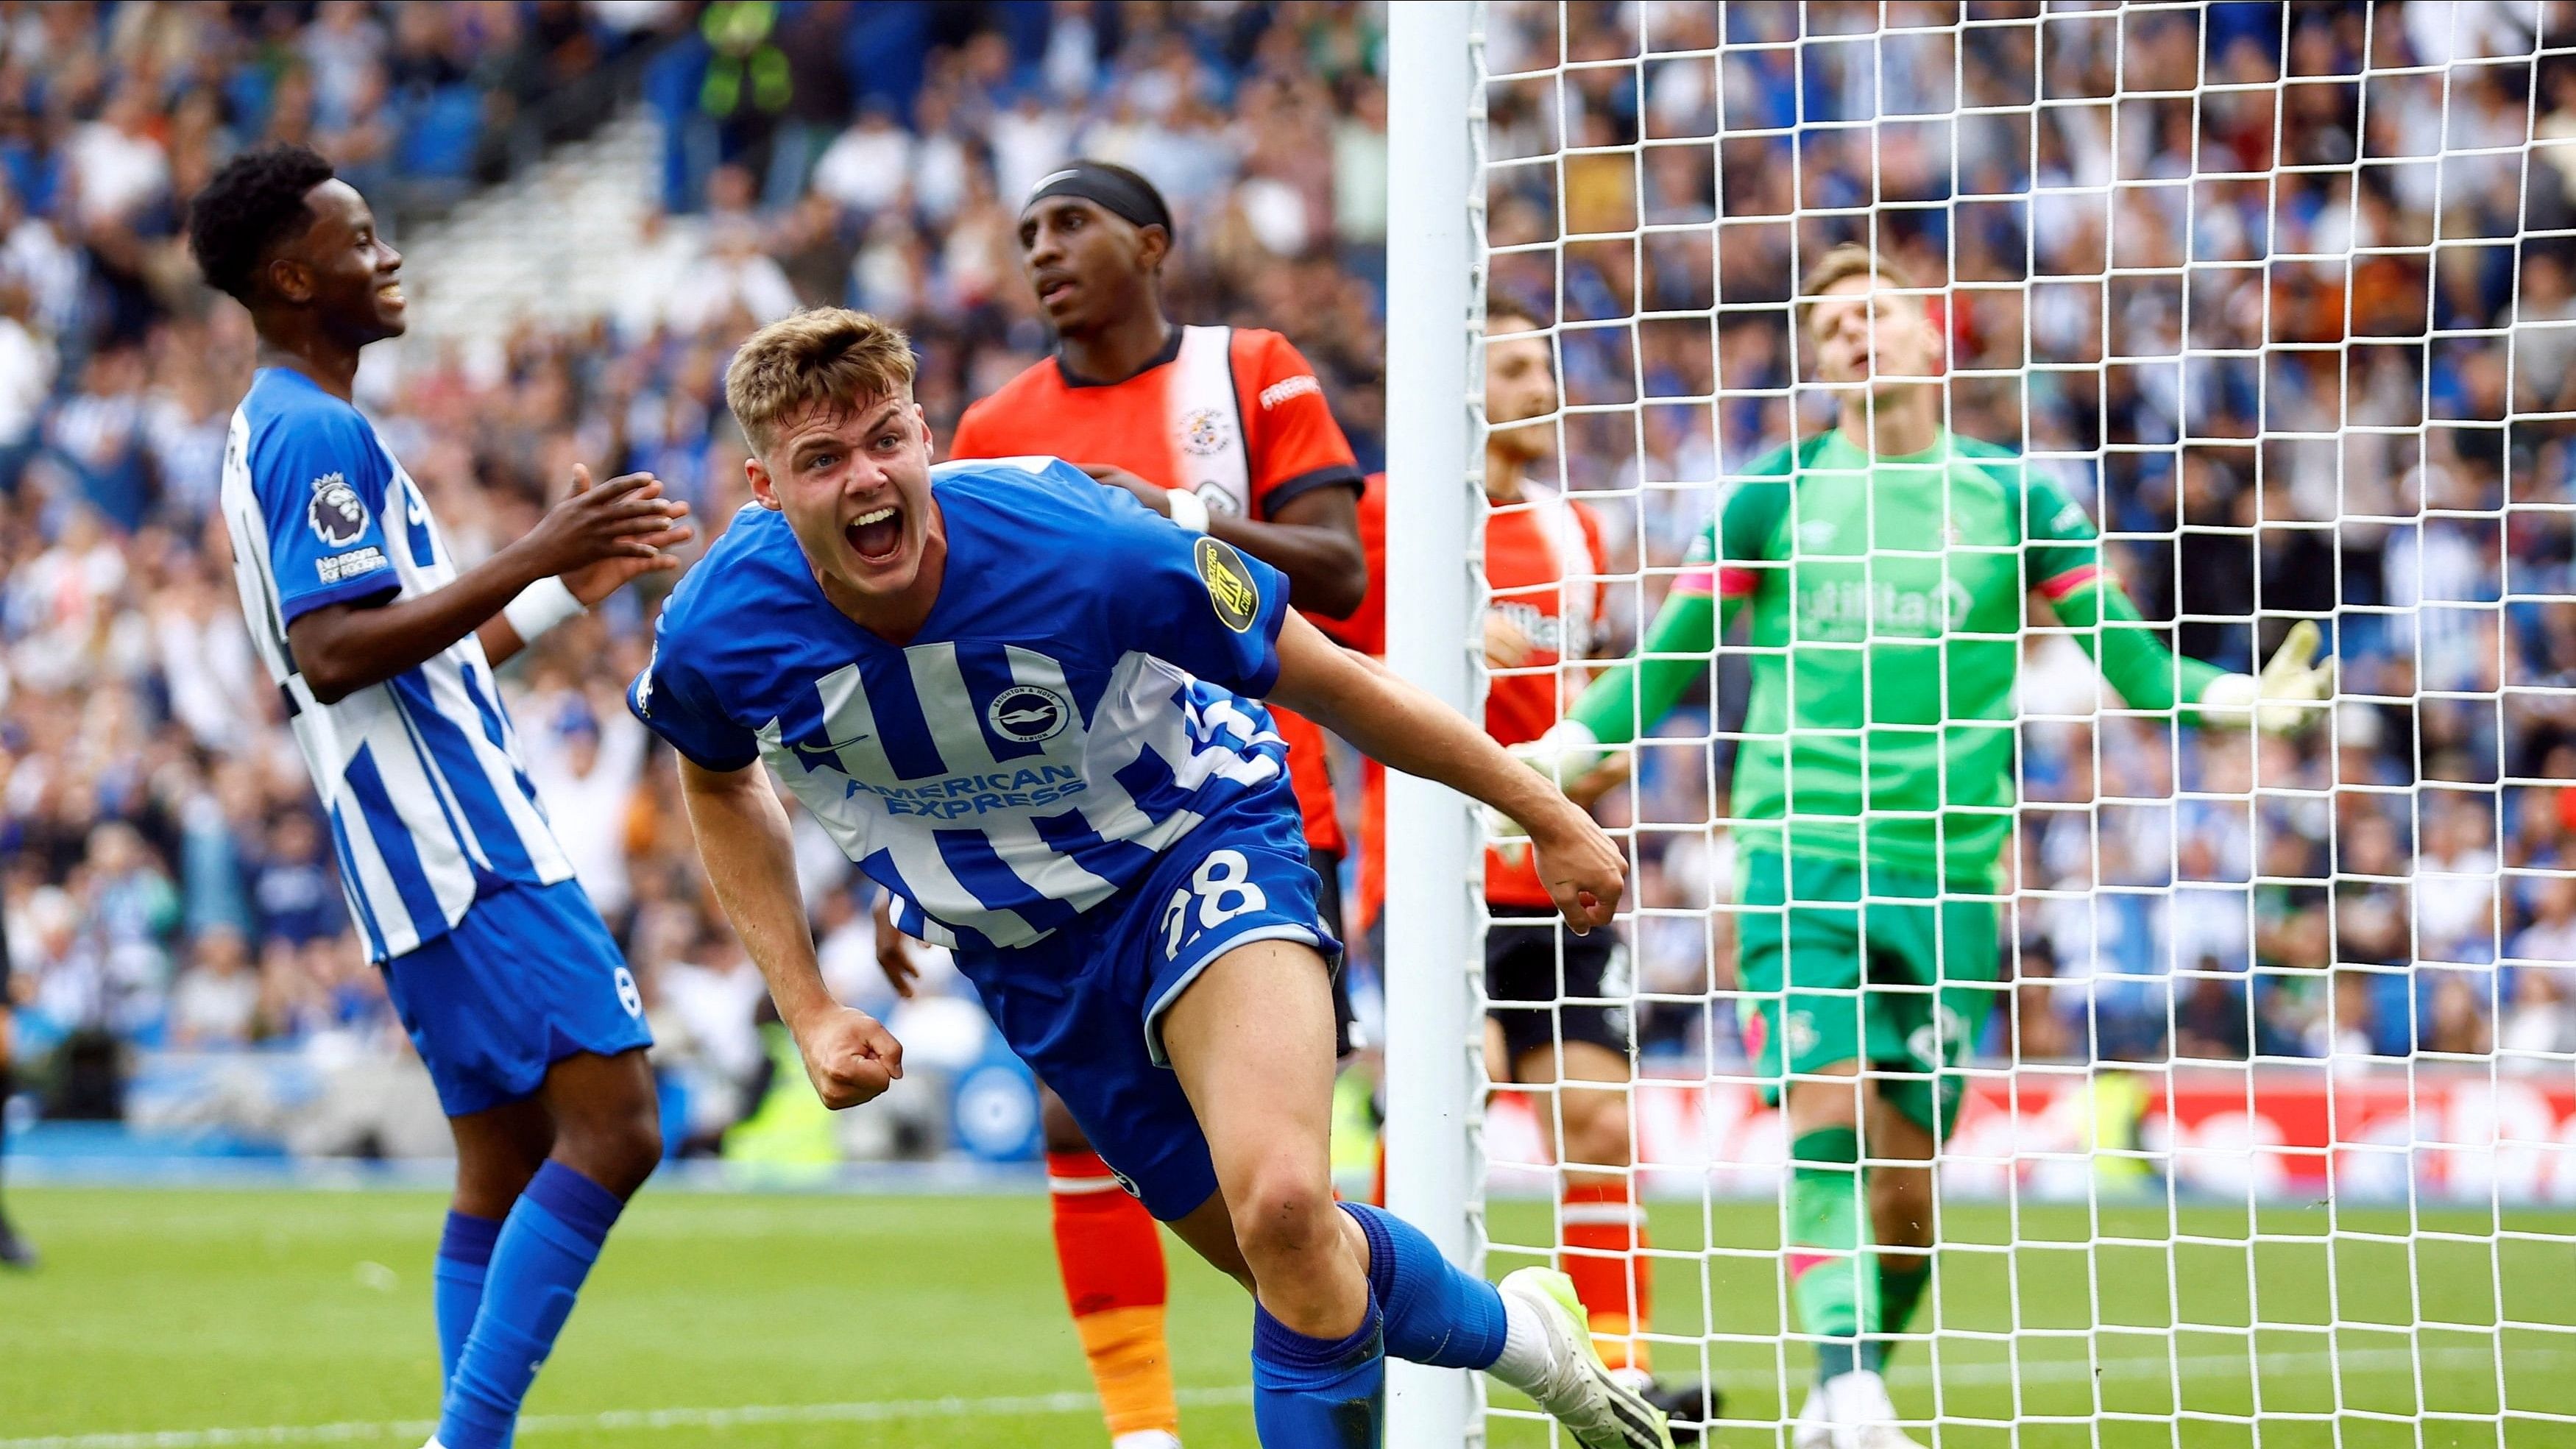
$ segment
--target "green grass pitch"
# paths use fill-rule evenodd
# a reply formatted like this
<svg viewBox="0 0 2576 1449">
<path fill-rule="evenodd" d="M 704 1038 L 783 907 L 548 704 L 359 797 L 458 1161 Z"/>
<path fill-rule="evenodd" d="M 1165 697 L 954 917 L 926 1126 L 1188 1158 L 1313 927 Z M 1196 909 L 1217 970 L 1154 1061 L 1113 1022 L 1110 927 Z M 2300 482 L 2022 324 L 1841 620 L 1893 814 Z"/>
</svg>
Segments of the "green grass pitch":
<svg viewBox="0 0 2576 1449">
<path fill-rule="evenodd" d="M 2270 1211 L 2106 1209 L 1955 1206 L 1944 1223 L 1957 1248 L 1943 1257 L 1937 1382 L 1924 1343 L 1907 1343 L 1896 1365 L 1897 1401 L 1912 1416 L 1941 1409 L 1944 1449 L 2257 1444 L 2248 1428 L 2198 1416 L 2266 1411 L 2260 1446 L 2576 1445 L 2576 1425 L 2438 1416 L 2495 1414 L 2501 1389 L 2516 1409 L 2576 1414 L 2576 1244 L 2509 1237 L 2494 1245 L 2485 1216 L 2425 1213 L 2410 1245 L 2405 1214 L 2344 1212 L 2330 1241 L 2323 1209 Z M 739 1449 L 887 1449 L 958 1445 L 1100 1448 L 1104 1441 L 1054 1282 L 1043 1202 L 1034 1197 L 754 1196 L 648 1192 L 621 1226 L 531 1403 L 523 1442 L 541 1449 L 717 1444 Z M 0 1449 L 174 1449 L 253 1442 L 417 1446 L 437 1393 L 426 1276 L 441 1203 L 428 1193 L 20 1189 L 10 1206 L 48 1258 L 37 1275 L 0 1277 Z M 1807 1376 L 1806 1349 L 1764 1338 L 1782 1326 L 1773 1204 L 1660 1204 L 1654 1216 L 1659 1246 L 1713 1248 L 1705 1264 L 1666 1259 L 1658 1277 L 1660 1327 L 1686 1334 L 1712 1323 L 1711 1359 L 1734 1419 L 1772 1420 L 1785 1367 L 1793 1393 Z M 1250 1449 L 1246 1306 L 1237 1290 L 1174 1248 L 1173 1345 L 1193 1449 Z M 1494 1208 L 1495 1236 L 1526 1241 L 1545 1232 L 1545 1205 L 1503 1202 Z M 2564 1238 L 2576 1218 L 2509 1214 L 2507 1231 Z M 2494 1323 L 2498 1316 L 2570 1330 L 2408 1330 L 2419 1322 Z M 1776 1428 L 1745 1423 L 1713 1437 L 1728 1447 L 1781 1444 Z M 1546 1444 L 1537 1425 L 1498 1420 L 1492 1444 Z M 2168 1331 L 2184 1321 L 2265 1329 Z M 2130 1330 L 2049 1336 L 2101 1322 Z M 1530 1260 L 1496 1253 L 1496 1273 Z M 1667 1370 L 1690 1367 L 1665 1344 Z"/>
</svg>

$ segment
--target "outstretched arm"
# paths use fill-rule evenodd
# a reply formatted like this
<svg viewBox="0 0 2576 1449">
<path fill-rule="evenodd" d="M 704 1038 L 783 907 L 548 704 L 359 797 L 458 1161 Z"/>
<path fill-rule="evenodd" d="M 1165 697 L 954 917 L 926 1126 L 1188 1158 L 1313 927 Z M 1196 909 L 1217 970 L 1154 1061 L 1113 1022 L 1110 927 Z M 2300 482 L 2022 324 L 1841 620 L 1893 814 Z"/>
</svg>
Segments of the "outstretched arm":
<svg viewBox="0 0 2576 1449">
<path fill-rule="evenodd" d="M 902 1075 L 902 1047 L 873 1017 L 838 1003 L 823 980 L 797 880 L 789 822 L 761 764 L 728 771 L 710 770 L 683 757 L 679 764 L 684 800 L 708 877 L 731 924 L 764 977 L 781 1018 L 797 1041 L 810 1079 L 826 1106 L 836 1110 L 872 1100 Z"/>
<path fill-rule="evenodd" d="M 2033 479 L 2026 487 L 2026 548 L 2033 593 L 2049 604 L 2121 698 L 2133 710 L 2175 712 L 2183 723 L 2287 733 L 2301 729 L 2319 714 L 2314 705 L 2332 695 L 2331 671 L 2314 663 L 2321 635 L 2313 621 L 2295 623 L 2259 676 L 2232 673 L 2169 650 L 2102 563 L 2100 545 L 2088 516 L 2051 484 Z"/>
<path fill-rule="evenodd" d="M 1676 587 L 1652 622 L 1637 655 L 1612 665 L 1591 683 L 1562 720 L 1538 740 L 1514 752 L 1549 777 L 1566 781 L 1569 796 L 1587 806 L 1625 776 L 1600 768 L 1605 747 L 1627 744 L 1656 725 L 1713 665 L 1717 643 L 1740 610 L 1741 596 L 1718 600 L 1705 589 Z"/>
<path fill-rule="evenodd" d="M 649 474 L 630 474 L 591 488 L 585 470 L 578 470 L 574 492 L 549 511 L 534 529 L 443 587 L 414 599 L 385 604 L 333 603 L 296 615 L 286 628 L 296 666 L 317 700 L 326 704 L 405 672 L 479 630 L 494 664 L 506 658 L 525 642 L 503 613 L 533 584 L 563 575 L 567 591 L 582 586 L 597 588 L 585 605 L 641 571 L 678 567 L 677 559 L 661 551 L 691 536 L 682 523 L 686 504 L 661 498 L 661 484 Z"/>
<path fill-rule="evenodd" d="M 1788 487 L 1779 479 L 1789 471 L 1791 454 L 1782 448 L 1752 466 L 1749 481 L 1730 489 L 1716 519 L 1698 536 L 1673 587 L 1648 629 L 1636 657 L 1611 667 L 1592 682 L 1565 717 L 1540 739 L 1514 752 L 1551 778 L 1572 782 L 1573 797 L 1587 805 L 1625 776 L 1600 768 L 1605 745 L 1625 745 L 1651 730 L 1713 666 L 1716 646 L 1759 583 L 1758 568 L 1768 561 L 1773 539 L 1790 504 Z"/>
<path fill-rule="evenodd" d="M 2183 710 L 2186 722 L 2198 723 L 2196 710 L 2191 709 L 2225 670 L 2169 650 L 2113 577 L 2096 569 L 2088 569 L 2070 588 L 2045 580 L 2037 591 L 2064 624 L 2074 630 L 2074 638 L 2129 708 L 2147 711 Z"/>
<path fill-rule="evenodd" d="M 1526 828 L 1538 857 L 1539 874 L 1566 920 L 1579 933 L 1610 923 L 1624 889 L 1625 863 L 1616 847 L 1591 819 L 1546 779 L 1519 763 L 1465 717 L 1365 657 L 1337 646 L 1302 617 L 1287 614 L 1278 640 L 1279 672 L 1269 698 L 1325 726 L 1388 767 L 1437 781 L 1498 810 Z"/>
</svg>

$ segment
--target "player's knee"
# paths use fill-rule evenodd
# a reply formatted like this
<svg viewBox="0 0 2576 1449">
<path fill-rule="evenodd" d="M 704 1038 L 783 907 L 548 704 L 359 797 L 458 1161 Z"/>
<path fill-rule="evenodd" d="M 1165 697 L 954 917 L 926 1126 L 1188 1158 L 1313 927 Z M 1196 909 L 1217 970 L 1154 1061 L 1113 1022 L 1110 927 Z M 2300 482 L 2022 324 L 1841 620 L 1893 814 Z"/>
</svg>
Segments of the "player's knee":
<svg viewBox="0 0 2576 1449">
<path fill-rule="evenodd" d="M 550 1139 L 532 1153 L 519 1150 L 519 1144 L 506 1142 L 459 1143 L 454 1202 L 458 1210 L 479 1217 L 503 1217 L 546 1159 L 552 1145 Z"/>
<path fill-rule="evenodd" d="M 663 1155 L 664 1145 L 655 1097 L 649 1091 L 635 1098 L 595 1104 L 590 1110 L 567 1116 L 559 1126 L 557 1155 L 620 1197 L 630 1196 L 651 1175 Z"/>
<path fill-rule="evenodd" d="M 1256 1266 L 1315 1251 L 1339 1242 L 1339 1218 L 1328 1176 L 1284 1155 L 1261 1163 L 1229 1195 L 1229 1206 L 1237 1242 L 1247 1260 Z"/>
</svg>

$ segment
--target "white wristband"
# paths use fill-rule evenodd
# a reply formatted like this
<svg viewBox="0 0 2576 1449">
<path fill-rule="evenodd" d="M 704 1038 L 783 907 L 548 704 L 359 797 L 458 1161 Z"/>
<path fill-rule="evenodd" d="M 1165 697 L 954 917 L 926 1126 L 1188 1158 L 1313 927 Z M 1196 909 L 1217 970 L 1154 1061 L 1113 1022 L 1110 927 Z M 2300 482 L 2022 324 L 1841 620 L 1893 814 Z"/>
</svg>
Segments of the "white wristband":
<svg viewBox="0 0 2576 1449">
<path fill-rule="evenodd" d="M 524 644 L 532 643 L 543 633 L 584 611 L 584 607 L 559 576 L 547 576 L 529 585 L 502 610 L 502 617 L 508 622 Z"/>
<path fill-rule="evenodd" d="M 1190 532 L 1205 534 L 1210 524 L 1210 511 L 1206 503 L 1188 489 L 1173 488 L 1166 491 L 1166 499 L 1171 521 Z"/>
<path fill-rule="evenodd" d="M 2212 679 L 2204 688 L 2196 704 L 2200 721 L 2205 725 L 2223 728 L 2242 729 L 2254 724 L 2260 699 L 2260 683 L 2253 675 L 2231 672 Z"/>
<path fill-rule="evenodd" d="M 1587 774 L 1600 763 L 1605 753 L 1596 735 L 1580 721 L 1569 718 L 1561 720 L 1536 740 L 1511 748 L 1510 752 L 1562 788 Z"/>
</svg>

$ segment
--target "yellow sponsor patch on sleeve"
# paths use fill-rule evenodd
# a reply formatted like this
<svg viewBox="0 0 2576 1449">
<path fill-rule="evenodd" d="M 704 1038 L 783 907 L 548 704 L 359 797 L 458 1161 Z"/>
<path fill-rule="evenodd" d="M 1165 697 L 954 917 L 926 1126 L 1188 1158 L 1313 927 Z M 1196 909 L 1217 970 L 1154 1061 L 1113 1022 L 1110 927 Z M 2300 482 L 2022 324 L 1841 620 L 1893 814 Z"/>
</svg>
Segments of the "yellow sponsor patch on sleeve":
<svg viewBox="0 0 2576 1449">
<path fill-rule="evenodd" d="M 1230 546 L 1214 538 L 1202 535 L 1195 542 L 1195 563 L 1217 616 L 1234 632 L 1248 633 L 1260 614 L 1261 600 L 1253 575 L 1239 554 Z"/>
</svg>

